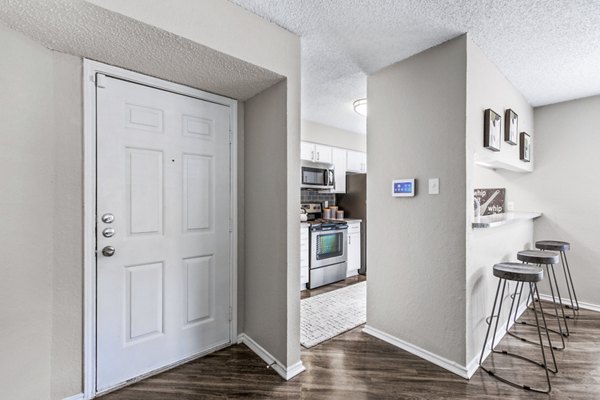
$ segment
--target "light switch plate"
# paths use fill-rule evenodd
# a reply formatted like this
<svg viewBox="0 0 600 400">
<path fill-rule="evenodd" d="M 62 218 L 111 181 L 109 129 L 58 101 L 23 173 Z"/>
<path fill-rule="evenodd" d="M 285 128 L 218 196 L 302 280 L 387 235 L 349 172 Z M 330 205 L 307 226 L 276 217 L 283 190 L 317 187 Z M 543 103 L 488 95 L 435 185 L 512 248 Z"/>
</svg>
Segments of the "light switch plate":
<svg viewBox="0 0 600 400">
<path fill-rule="evenodd" d="M 514 211 L 514 202 L 507 202 L 507 207 L 508 211 Z"/>
<path fill-rule="evenodd" d="M 430 179 L 429 180 L 429 194 L 432 195 L 438 195 L 439 193 L 440 188 L 439 187 L 439 178 L 432 178 Z"/>
</svg>

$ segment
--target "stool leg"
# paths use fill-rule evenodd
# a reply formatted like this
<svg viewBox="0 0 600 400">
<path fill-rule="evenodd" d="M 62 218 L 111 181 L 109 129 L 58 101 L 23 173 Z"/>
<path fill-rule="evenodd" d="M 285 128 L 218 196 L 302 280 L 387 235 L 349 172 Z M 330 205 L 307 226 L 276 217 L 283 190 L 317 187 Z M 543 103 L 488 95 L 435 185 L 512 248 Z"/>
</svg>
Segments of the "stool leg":
<svg viewBox="0 0 600 400">
<path fill-rule="evenodd" d="M 496 337 L 497 329 L 501 314 L 502 305 L 503 303 L 505 290 L 507 281 L 503 280 L 504 282 L 500 299 L 500 303 L 499 304 L 497 318 L 496 318 L 494 330 L 492 338 L 492 351 L 494 351 L 495 337 Z M 490 325 L 491 327 L 491 322 Z"/>
<path fill-rule="evenodd" d="M 479 361 L 479 365 L 482 366 L 483 360 L 484 355 L 492 323 L 494 316 L 495 311 L 499 293 L 501 284 L 502 284 L 503 280 L 504 279 L 499 279 L 496 293 L 493 305 L 492 311 L 490 315 L 490 322 L 488 326 Z M 493 341 L 491 347 L 493 351 L 493 349 L 494 345 Z"/>
<path fill-rule="evenodd" d="M 550 333 L 550 331 L 560 335 L 562 346 L 560 347 L 553 346 L 553 350 L 563 351 L 566 347 L 564 339 L 565 335 L 563 334 L 562 327 L 558 313 L 558 310 L 555 299 L 553 303 L 555 310 L 555 314 L 548 313 L 546 314 L 550 316 L 556 317 L 559 329 L 558 331 L 548 328 L 545 324 L 543 329 L 547 329 Z M 507 330 L 507 334 L 515 338 L 525 342 L 538 345 L 537 343 L 531 340 L 525 338 L 513 332 Z M 527 301 L 531 300 L 532 306 L 534 302 L 540 302 L 539 295 L 536 299 L 534 292 L 530 288 L 529 296 Z M 548 265 L 546 265 L 547 274 L 553 299 L 555 298 L 553 289 L 554 287 L 552 283 L 551 277 L 548 270 Z M 528 326 L 533 325 L 533 323 L 525 320 L 522 320 L 517 323 Z M 520 293 L 523 291 L 524 283 L 521 287 Z M 529 309 L 535 312 L 535 307 Z M 520 295 L 519 296 L 519 303 L 520 301 Z M 542 308 L 540 303 L 540 309 Z M 515 315 L 515 323 L 516 321 L 516 317 Z"/>
<path fill-rule="evenodd" d="M 562 302 L 562 298 L 560 294 L 558 282 L 556 278 L 555 272 L 553 263 L 545 266 L 548 272 L 549 283 L 552 289 L 552 280 L 550 276 L 550 269 L 552 272 L 552 276 L 556 289 L 559 305 L 560 303 L 560 308 L 565 326 L 566 332 L 563 334 L 560 323 L 559 326 L 559 330 L 563 336 L 568 337 L 570 334 L 566 316 L 565 317 L 564 307 Z M 552 296 L 555 304 L 555 308 L 558 318 L 558 312 L 556 304 L 556 301 L 554 297 L 554 293 L 552 290 Z"/>
<path fill-rule="evenodd" d="M 547 380 L 548 388 L 547 390 L 538 390 L 545 393 L 549 393 L 551 390 L 551 385 L 548 366 L 545 353 L 544 346 L 545 348 L 542 338 L 541 329 L 537 312 L 535 305 L 535 301 L 533 301 L 534 312 L 537 328 L 538 336 L 542 353 L 543 362 Z M 537 283 L 529 284 L 531 292 L 535 291 L 540 307 L 540 313 L 542 316 L 549 346 L 552 356 L 554 364 L 555 370 L 554 372 L 558 372 L 555 356 L 552 348 L 551 341 L 547 327 L 545 317 L 543 311 L 542 305 L 537 287 Z"/>
<path fill-rule="evenodd" d="M 517 324 L 517 316 L 519 304 L 520 304 L 521 296 L 523 288 L 523 283 L 521 282 L 517 282 L 515 289 L 515 291 L 512 298 L 511 309 L 511 313 L 509 313 L 509 317 L 507 321 L 507 332 L 508 330 L 508 322 L 510 321 L 513 305 L 517 296 L 517 292 L 519 292 L 518 296 L 517 305 L 517 309 L 513 317 L 513 322 Z M 521 287 L 519 291 L 519 288 L 519 283 L 521 283 Z"/>
<path fill-rule="evenodd" d="M 570 286 L 572 289 L 573 295 L 571 298 L 571 305 L 574 311 L 578 311 L 579 309 L 579 305 L 577 297 L 575 291 L 575 287 L 574 287 L 567 258 L 565 251 L 561 252 L 561 261 L 563 265 L 563 269 L 565 274 L 565 279 L 567 278 L 567 274 L 568 274 L 569 280 L 567 282 L 567 287 L 569 290 L 569 294 L 571 297 L 571 289 L 568 287 Z M 576 306 L 574 308 L 573 303 L 573 298 L 574 296 Z M 568 284 L 570 280 L 570 285 Z M 573 313 L 574 315 L 575 317 L 575 313 Z"/>
</svg>

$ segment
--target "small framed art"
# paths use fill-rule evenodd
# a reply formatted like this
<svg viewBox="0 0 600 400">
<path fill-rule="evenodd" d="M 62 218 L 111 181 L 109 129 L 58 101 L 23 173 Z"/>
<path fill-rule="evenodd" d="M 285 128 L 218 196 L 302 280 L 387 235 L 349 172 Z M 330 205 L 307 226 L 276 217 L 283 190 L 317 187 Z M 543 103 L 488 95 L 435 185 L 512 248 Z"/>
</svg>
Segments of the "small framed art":
<svg viewBox="0 0 600 400">
<path fill-rule="evenodd" d="M 492 151 L 500 151 L 501 133 L 501 117 L 491 109 L 486 109 L 484 112 L 484 147 Z"/>
<path fill-rule="evenodd" d="M 516 145 L 518 137 L 518 115 L 511 109 L 507 109 L 505 112 L 505 122 L 504 137 L 504 141 L 512 145 Z"/>
<path fill-rule="evenodd" d="M 524 132 L 520 132 L 520 160 L 524 161 L 525 162 L 530 162 L 531 160 L 531 139 L 530 135 Z"/>
</svg>

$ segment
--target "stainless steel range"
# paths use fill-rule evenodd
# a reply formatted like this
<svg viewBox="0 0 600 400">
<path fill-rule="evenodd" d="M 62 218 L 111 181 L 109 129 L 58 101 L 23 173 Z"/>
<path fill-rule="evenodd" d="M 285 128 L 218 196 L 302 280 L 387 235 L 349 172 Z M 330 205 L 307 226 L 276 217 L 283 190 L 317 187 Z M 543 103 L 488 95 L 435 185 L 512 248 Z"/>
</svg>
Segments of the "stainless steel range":
<svg viewBox="0 0 600 400">
<path fill-rule="evenodd" d="M 308 211 L 310 228 L 309 226 L 309 251 L 310 255 L 309 262 L 309 281 L 307 285 L 307 289 L 312 289 L 345 279 L 347 268 L 347 231 L 348 227 L 346 222 L 335 220 L 326 220 L 318 218 L 321 210 L 320 204 L 303 204 L 302 207 Z"/>
</svg>

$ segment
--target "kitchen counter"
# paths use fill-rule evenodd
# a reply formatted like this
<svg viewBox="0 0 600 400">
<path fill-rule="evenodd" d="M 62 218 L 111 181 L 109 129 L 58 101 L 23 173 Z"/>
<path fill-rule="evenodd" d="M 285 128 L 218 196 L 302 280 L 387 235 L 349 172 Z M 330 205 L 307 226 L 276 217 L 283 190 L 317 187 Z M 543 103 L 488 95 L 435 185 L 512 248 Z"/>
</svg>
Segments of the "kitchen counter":
<svg viewBox="0 0 600 400">
<path fill-rule="evenodd" d="M 344 218 L 345 219 L 340 219 L 339 220 L 340 221 L 344 221 L 348 223 L 357 222 L 362 222 L 362 220 L 360 219 Z M 338 220 L 339 219 L 337 219 L 334 220 Z"/>
<path fill-rule="evenodd" d="M 510 213 L 497 214 L 485 216 L 480 217 L 479 221 L 472 221 L 472 229 L 492 228 L 504 225 L 513 222 L 527 220 L 534 220 L 544 215 L 540 212 L 508 212 Z"/>
</svg>

